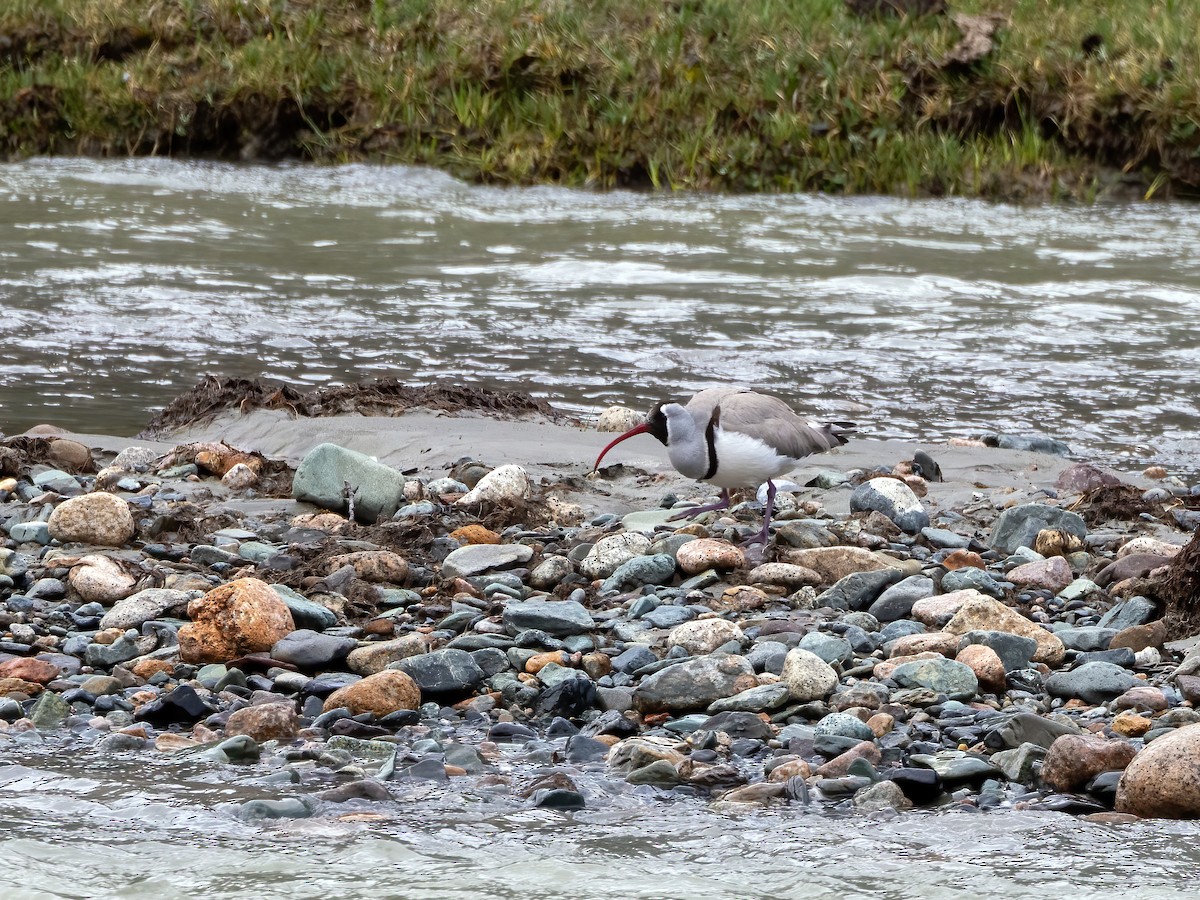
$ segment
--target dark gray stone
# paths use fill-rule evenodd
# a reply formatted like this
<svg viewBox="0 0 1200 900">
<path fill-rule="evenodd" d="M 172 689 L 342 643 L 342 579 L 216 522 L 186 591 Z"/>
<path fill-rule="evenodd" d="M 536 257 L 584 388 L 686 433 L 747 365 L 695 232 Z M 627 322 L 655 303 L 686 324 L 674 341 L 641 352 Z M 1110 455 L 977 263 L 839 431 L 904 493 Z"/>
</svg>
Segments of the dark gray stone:
<svg viewBox="0 0 1200 900">
<path fill-rule="evenodd" d="M 921 575 L 912 575 L 887 588 L 870 607 L 868 612 L 882 623 L 908 618 L 915 602 L 933 596 L 935 591 L 935 585 L 929 577 Z"/>
<path fill-rule="evenodd" d="M 1038 533 L 1045 529 L 1060 529 L 1081 539 L 1087 538 L 1086 524 L 1080 515 L 1061 508 L 1037 503 L 1027 503 L 1003 511 L 997 519 L 992 531 L 991 548 L 1010 555 L 1023 546 L 1032 548 Z"/>
<path fill-rule="evenodd" d="M 1093 626 L 1057 629 L 1053 632 L 1063 643 L 1068 650 L 1084 652 L 1102 651 L 1108 649 L 1108 645 L 1117 632 L 1115 629 Z"/>
<path fill-rule="evenodd" d="M 606 592 L 629 590 L 648 584 L 661 585 L 671 581 L 675 573 L 676 563 L 673 556 L 665 553 L 636 557 L 621 564 L 602 584 L 602 590 Z"/>
<path fill-rule="evenodd" d="M 890 567 L 874 571 L 853 573 L 844 577 L 817 597 L 818 606 L 828 606 L 835 609 L 846 609 L 862 611 L 868 608 L 888 586 L 897 583 L 903 576 L 902 570 Z"/>
<path fill-rule="evenodd" d="M 352 638 L 323 634 L 307 629 L 300 629 L 290 633 L 275 644 L 271 651 L 271 657 L 290 663 L 303 670 L 314 671 L 325 668 L 346 658 L 348 654 L 358 646 L 358 641 Z"/>
<path fill-rule="evenodd" d="M 929 518 L 915 494 L 905 483 L 895 478 L 880 477 L 871 479 L 858 486 L 850 497 L 850 511 L 878 511 L 887 517 L 902 530 L 913 535 L 930 525 Z"/>
<path fill-rule="evenodd" d="M 960 650 L 968 645 L 977 644 L 991 648 L 1001 660 L 1006 672 L 1028 668 L 1038 645 L 1032 638 L 1001 631 L 976 630 L 964 634 L 959 645 Z"/>
<path fill-rule="evenodd" d="M 510 628 L 516 631 L 535 628 L 556 636 L 572 635 L 591 631 L 594 627 L 592 617 L 585 607 L 575 601 L 542 601 L 538 600 L 506 604 L 503 614 L 503 622 Z"/>
<path fill-rule="evenodd" d="M 1158 614 L 1155 604 L 1147 598 L 1142 596 L 1135 596 L 1118 603 L 1105 613 L 1098 622 L 1099 626 L 1114 629 L 1119 631 L 1129 627 L 1145 624 L 1154 620 Z"/>
<path fill-rule="evenodd" d="M 973 589 L 997 599 L 1002 599 L 1005 595 L 1005 590 L 991 573 L 979 568 L 970 566 L 946 572 L 941 581 L 941 589 L 944 594 L 966 589 Z"/>
<path fill-rule="evenodd" d="M 1046 689 L 1052 696 L 1081 699 L 1092 704 L 1099 704 L 1120 695 L 1130 688 L 1144 683 L 1122 668 L 1107 662 L 1090 662 L 1071 671 L 1054 673 L 1045 682 Z"/>
<path fill-rule="evenodd" d="M 421 689 L 422 695 L 456 695 L 474 690 L 487 677 L 468 651 L 447 648 L 403 659 L 387 667 L 398 669 L 409 675 Z"/>
</svg>

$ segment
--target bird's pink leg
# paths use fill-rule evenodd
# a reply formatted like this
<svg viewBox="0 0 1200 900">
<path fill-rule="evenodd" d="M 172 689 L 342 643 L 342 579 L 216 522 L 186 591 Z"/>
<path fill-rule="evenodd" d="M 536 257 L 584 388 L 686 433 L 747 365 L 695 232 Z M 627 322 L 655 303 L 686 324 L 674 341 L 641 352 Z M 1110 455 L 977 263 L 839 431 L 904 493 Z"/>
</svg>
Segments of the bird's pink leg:
<svg viewBox="0 0 1200 900">
<path fill-rule="evenodd" d="M 773 506 L 776 493 L 776 487 L 772 480 L 767 480 L 767 496 L 764 508 L 764 523 L 761 532 L 756 536 L 748 541 L 748 544 L 755 543 L 759 543 L 765 548 L 769 540 L 769 528 L 773 511 Z"/>
<path fill-rule="evenodd" d="M 690 507 L 681 511 L 678 513 L 669 517 L 667 521 L 673 521 L 691 518 L 704 513 L 726 509 L 728 509 L 731 503 L 730 493 L 728 489 L 723 489 L 722 494 L 722 499 L 715 503 L 707 505 Z"/>
</svg>

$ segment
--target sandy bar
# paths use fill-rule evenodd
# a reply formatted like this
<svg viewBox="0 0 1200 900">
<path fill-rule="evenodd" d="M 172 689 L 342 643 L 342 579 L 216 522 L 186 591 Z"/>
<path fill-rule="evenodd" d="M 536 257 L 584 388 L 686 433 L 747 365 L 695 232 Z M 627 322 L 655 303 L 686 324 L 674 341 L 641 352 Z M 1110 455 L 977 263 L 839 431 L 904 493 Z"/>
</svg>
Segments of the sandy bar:
<svg viewBox="0 0 1200 900">
<path fill-rule="evenodd" d="M 670 467 L 664 447 L 647 434 L 623 443 L 606 456 L 605 467 L 622 462 L 627 468 L 614 478 L 586 478 L 599 452 L 615 435 L 547 421 L 522 421 L 471 414 L 450 415 L 415 409 L 400 417 L 366 417 L 355 415 L 303 419 L 283 411 L 258 409 L 249 413 L 227 412 L 206 424 L 175 431 L 158 441 L 87 434 L 63 433 L 99 449 L 115 451 L 131 445 L 151 446 L 166 451 L 178 443 L 223 440 L 235 447 L 298 463 L 311 448 L 328 441 L 372 456 L 393 467 L 428 477 L 442 476 L 451 464 L 468 457 L 490 465 L 521 464 L 536 479 L 571 482 L 564 498 L 580 504 L 589 512 L 623 513 L 653 507 L 669 491 L 684 497 L 715 495 L 715 491 L 680 476 Z M 1016 501 L 1028 498 L 1043 488 L 1052 487 L 1059 473 L 1073 461 L 1050 455 L 992 448 L 975 448 L 860 437 L 843 447 L 807 459 L 787 478 L 802 485 L 823 469 L 890 468 L 922 449 L 939 463 L 946 481 L 931 485 L 926 503 L 943 509 L 969 503 L 974 492 L 1011 493 Z M 800 493 L 819 497 L 832 514 L 848 513 L 849 490 L 823 491 L 810 489 Z M 1123 481 L 1149 485 L 1141 476 L 1122 473 Z"/>
</svg>

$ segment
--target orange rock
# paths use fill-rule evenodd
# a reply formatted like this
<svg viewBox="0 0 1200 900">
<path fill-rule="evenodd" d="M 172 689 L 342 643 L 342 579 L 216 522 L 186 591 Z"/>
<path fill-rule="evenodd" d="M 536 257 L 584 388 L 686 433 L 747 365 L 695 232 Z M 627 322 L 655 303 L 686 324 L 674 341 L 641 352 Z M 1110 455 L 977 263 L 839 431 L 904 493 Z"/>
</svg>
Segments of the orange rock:
<svg viewBox="0 0 1200 900">
<path fill-rule="evenodd" d="M 806 780 L 811 774 L 811 769 L 808 763 L 802 759 L 793 759 L 775 766 L 772 770 L 767 780 L 771 782 L 778 782 L 785 781 L 792 777 L 799 777 Z"/>
<path fill-rule="evenodd" d="M 911 655 L 894 657 L 876 664 L 873 670 L 873 677 L 881 680 L 889 678 L 898 666 L 907 662 L 941 658 L 941 654 L 927 651 Z"/>
<path fill-rule="evenodd" d="M 598 652 L 584 654 L 581 661 L 582 668 L 593 680 L 597 680 L 611 673 L 612 669 L 611 657 L 604 653 Z"/>
<path fill-rule="evenodd" d="M 188 663 L 225 662 L 247 654 L 269 651 L 276 642 L 296 629 L 288 607 L 270 586 L 258 579 L 242 578 L 216 588 L 188 604 L 188 614 L 192 622 L 180 628 L 178 634 L 181 660 Z"/>
<path fill-rule="evenodd" d="M 497 544 L 501 543 L 500 535 L 479 524 L 471 524 L 456 529 L 450 533 L 450 537 L 464 544 Z"/>
<path fill-rule="evenodd" d="M 769 597 L 765 592 L 757 588 L 749 586 L 736 586 L 725 589 L 719 597 L 715 599 L 708 604 L 715 610 L 725 612 L 746 612 L 762 608 L 768 601 Z"/>
<path fill-rule="evenodd" d="M 942 565 L 949 570 L 954 570 L 969 567 L 984 569 L 987 565 L 980 554 L 964 549 L 957 549 L 946 556 L 942 561 Z"/>
<path fill-rule="evenodd" d="M 323 709 L 327 711 L 346 706 L 354 716 L 368 711 L 379 718 L 400 710 L 415 710 L 421 705 L 420 690 L 411 677 L 399 670 L 384 670 L 333 692 L 325 701 Z"/>
<path fill-rule="evenodd" d="M 260 474 L 264 460 L 259 455 L 238 450 L 223 442 L 200 445 L 194 455 L 194 460 L 197 467 L 219 477 L 224 475 L 236 465 L 243 464 L 256 474 Z"/>
<path fill-rule="evenodd" d="M 1161 648 L 1167 639 L 1166 627 L 1161 619 L 1148 624 L 1132 626 L 1123 629 L 1114 635 L 1109 645 L 1110 649 L 1128 648 L 1136 652 L 1152 647 Z"/>
<path fill-rule="evenodd" d="M 890 714 L 881 712 L 873 715 L 865 722 L 868 726 L 877 737 L 882 737 L 891 732 L 895 725 L 895 718 Z"/>
<path fill-rule="evenodd" d="M 51 663 L 35 658 L 15 658 L 0 665 L 0 678 L 14 678 L 41 684 L 46 684 L 58 677 L 61 671 L 59 667 Z"/>
<path fill-rule="evenodd" d="M 161 752 L 176 752 L 198 746 L 198 742 L 192 739 L 176 733 L 164 732 L 156 738 L 154 744 L 155 748 Z"/>
<path fill-rule="evenodd" d="M 171 675 L 174 671 L 174 665 L 168 661 L 164 660 L 149 658 L 139 659 L 131 668 L 134 675 L 143 680 L 148 680 L 155 675 L 161 672 L 165 672 Z"/>
<path fill-rule="evenodd" d="M 290 702 L 276 702 L 248 706 L 235 711 L 230 715 L 225 728 L 225 734 L 229 736 L 245 734 L 260 743 L 270 740 L 290 741 L 295 735 L 299 727 L 299 721 L 294 704 Z"/>
<path fill-rule="evenodd" d="M 15 677 L 0 677 L 0 696 L 24 695 L 26 697 L 38 696 L 44 689 L 43 685 Z"/>
<path fill-rule="evenodd" d="M 564 650 L 546 652 L 535 655 L 528 660 L 525 665 L 525 671 L 531 674 L 535 674 L 543 668 L 551 663 L 555 663 L 561 666 L 569 666 L 571 663 L 571 655 Z"/>
<path fill-rule="evenodd" d="M 971 668 L 978 680 L 981 687 L 986 693 L 1002 694 L 1007 689 L 1007 676 L 1003 663 L 996 652 L 990 647 L 984 645 L 972 644 L 964 648 L 956 655 L 955 659 Z"/>
<path fill-rule="evenodd" d="M 461 777 L 468 774 L 466 769 L 459 766 L 448 764 L 444 764 L 443 767 L 445 772 L 448 777 Z"/>
<path fill-rule="evenodd" d="M 1125 737 L 1142 737 L 1153 726 L 1150 719 L 1130 711 L 1125 711 L 1116 716 L 1112 723 L 1113 731 Z"/>
<path fill-rule="evenodd" d="M 379 618 L 368 621 L 363 627 L 364 633 L 368 634 L 386 636 L 394 634 L 394 623 L 391 619 L 385 618 Z"/>
</svg>

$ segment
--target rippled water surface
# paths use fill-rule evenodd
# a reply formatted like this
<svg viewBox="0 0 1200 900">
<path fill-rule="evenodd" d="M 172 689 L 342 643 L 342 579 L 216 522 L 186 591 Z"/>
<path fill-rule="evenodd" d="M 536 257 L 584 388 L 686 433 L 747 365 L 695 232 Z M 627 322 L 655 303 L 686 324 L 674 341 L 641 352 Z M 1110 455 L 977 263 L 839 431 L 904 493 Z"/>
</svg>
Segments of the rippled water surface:
<svg viewBox="0 0 1200 900">
<path fill-rule="evenodd" d="M 598 809 L 575 813 L 522 810 L 477 791 L 393 785 L 395 800 L 327 808 L 312 819 L 244 823 L 234 816 L 236 801 L 288 795 L 287 789 L 255 786 L 253 771 L 240 774 L 201 764 L 11 755 L 0 760 L 0 850 L 7 870 L 5 900 L 32 898 L 118 898 L 372 897 L 453 900 L 611 897 L 716 900 L 759 898 L 890 898 L 912 900 L 1091 898 L 1173 898 L 1190 896 L 1200 858 L 1194 823 L 1159 822 L 1117 827 L 1094 824 L 1060 814 L 1018 812 L 914 814 L 883 820 L 829 817 L 790 807 L 723 815 L 693 802 L 659 803 L 651 795 L 596 800 Z M 339 818 L 356 813 L 372 816 L 366 823 Z"/>
<path fill-rule="evenodd" d="M 313 385 L 392 375 L 416 383 L 449 380 L 528 389 L 570 409 L 587 412 L 614 401 L 639 405 L 714 384 L 740 383 L 777 392 L 808 412 L 852 415 L 874 436 L 936 438 L 986 432 L 1045 433 L 1068 441 L 1078 452 L 1133 466 L 1153 459 L 1192 473 L 1200 468 L 1200 250 L 1200 207 L 1179 205 L 1028 207 L 881 198 L 673 196 L 471 187 L 434 172 L 398 167 L 266 168 L 159 161 L 53 160 L 0 166 L 0 427 L 10 433 L 44 420 L 83 430 L 130 434 L 201 375 L 264 376 Z"/>
</svg>

